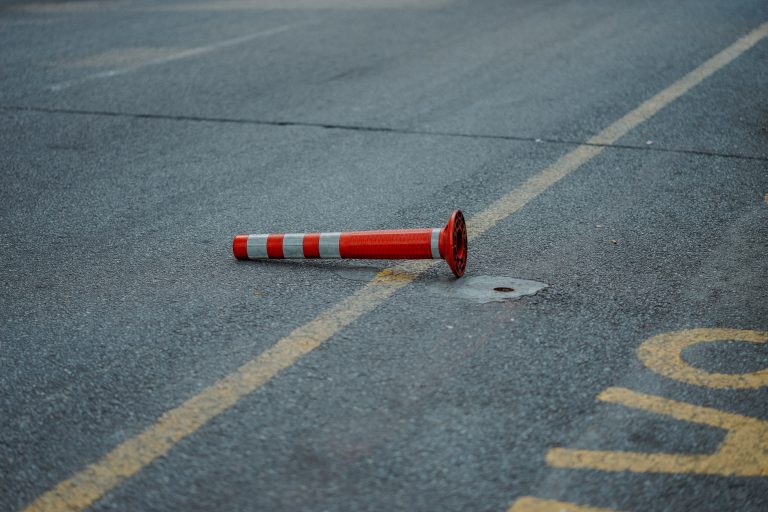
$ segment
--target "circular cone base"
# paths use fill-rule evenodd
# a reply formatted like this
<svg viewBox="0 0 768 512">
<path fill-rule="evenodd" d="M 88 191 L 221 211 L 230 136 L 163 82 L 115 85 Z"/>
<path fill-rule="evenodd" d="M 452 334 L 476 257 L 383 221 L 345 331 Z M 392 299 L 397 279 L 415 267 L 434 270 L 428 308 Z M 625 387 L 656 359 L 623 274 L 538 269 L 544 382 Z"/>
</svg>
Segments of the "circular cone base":
<svg viewBox="0 0 768 512">
<path fill-rule="evenodd" d="M 467 257 L 467 235 L 466 224 L 461 210 L 455 210 L 451 215 L 447 224 L 444 230 L 446 243 L 443 252 L 445 259 L 452 271 L 457 277 L 461 277 L 465 272 Z"/>
</svg>

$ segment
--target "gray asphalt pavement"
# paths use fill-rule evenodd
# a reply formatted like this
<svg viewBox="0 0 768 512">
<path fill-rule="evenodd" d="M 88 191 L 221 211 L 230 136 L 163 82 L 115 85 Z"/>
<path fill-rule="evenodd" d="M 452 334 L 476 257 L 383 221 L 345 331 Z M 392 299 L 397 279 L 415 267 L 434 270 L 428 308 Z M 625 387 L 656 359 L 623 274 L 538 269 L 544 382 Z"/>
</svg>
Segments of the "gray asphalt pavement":
<svg viewBox="0 0 768 512">
<path fill-rule="evenodd" d="M 154 425 L 161 418 L 365 286 L 389 261 L 235 261 L 230 250 L 236 233 L 327 231 L 443 226 L 454 207 L 470 218 L 768 20 L 768 3 L 758 0 L 605 1 L 601 0 L 436 0 L 0 1 L 0 510 L 19 510 Z M 695 329 L 731 329 L 760 338 L 768 327 L 768 39 L 763 39 L 470 243 L 467 275 L 536 280 L 549 286 L 531 297 L 480 304 L 444 292 L 454 281 L 445 263 L 431 268 L 265 383 L 112 485 L 82 479 L 76 488 L 103 487 L 94 499 L 52 500 L 47 510 L 409 510 L 549 512 L 553 510 L 760 511 L 768 510 L 768 343 L 738 341 L 733 334 L 711 343 L 690 343 L 669 365 L 704 370 L 713 382 L 663 375 L 642 361 L 637 348 L 656 335 Z M 718 428 L 677 417 L 641 405 L 613 403 L 600 394 L 615 387 L 702 408 L 698 420 L 729 412 L 739 416 Z M 564 464 L 552 448 L 591 450 L 615 469 Z M 725 454 L 698 472 L 685 467 L 686 455 Z M 741 417 L 755 418 L 754 438 L 740 438 Z M 647 468 L 631 462 L 626 453 L 644 454 Z M 741 374 L 749 385 L 717 385 Z"/>
</svg>

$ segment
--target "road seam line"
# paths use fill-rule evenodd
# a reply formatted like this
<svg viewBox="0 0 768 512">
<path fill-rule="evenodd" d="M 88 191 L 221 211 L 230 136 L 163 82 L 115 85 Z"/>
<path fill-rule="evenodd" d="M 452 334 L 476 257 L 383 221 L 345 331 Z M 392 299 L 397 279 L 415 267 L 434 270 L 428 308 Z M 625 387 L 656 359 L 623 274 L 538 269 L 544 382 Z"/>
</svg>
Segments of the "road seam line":
<svg viewBox="0 0 768 512">
<path fill-rule="evenodd" d="M 70 109 L 0 105 L 0 110 L 26 112 L 101 116 L 108 117 L 124 117 L 134 119 L 141 119 L 238 124 L 258 126 L 322 128 L 332 130 L 341 130 L 427 136 L 509 141 L 576 146 L 593 146 L 614 149 L 623 149 L 652 152 L 659 152 L 760 161 L 768 161 L 768 156 L 748 155 L 733 153 L 725 153 L 709 150 L 702 150 L 657 146 L 621 144 L 608 144 L 583 141 L 525 136 L 432 131 L 404 129 L 400 128 L 297 121 L 275 121 L 239 118 L 223 118 L 187 115 L 174 115 Z"/>
<path fill-rule="evenodd" d="M 362 288 L 278 341 L 275 345 L 233 372 L 164 414 L 139 434 L 118 445 L 98 461 L 86 467 L 41 495 L 27 507 L 26 511 L 51 511 L 82 510 L 156 459 L 164 455 L 177 443 L 257 389 L 281 371 L 362 316 L 368 313 L 437 263 L 425 260 L 405 263 L 382 271 Z M 593 144 L 611 144 L 756 44 L 768 35 L 768 22 L 760 26 L 612 124 L 588 141 Z M 580 145 L 539 173 L 529 178 L 519 187 L 504 195 L 468 221 L 470 240 L 477 238 L 603 151 L 603 146 Z"/>
</svg>

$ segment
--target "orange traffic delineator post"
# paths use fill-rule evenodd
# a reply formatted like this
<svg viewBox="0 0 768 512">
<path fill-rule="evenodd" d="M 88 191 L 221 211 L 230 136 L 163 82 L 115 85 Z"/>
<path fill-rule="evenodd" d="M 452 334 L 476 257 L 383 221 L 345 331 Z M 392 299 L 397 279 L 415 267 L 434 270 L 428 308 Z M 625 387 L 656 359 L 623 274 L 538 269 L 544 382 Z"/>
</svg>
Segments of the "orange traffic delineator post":
<svg viewBox="0 0 768 512">
<path fill-rule="evenodd" d="M 240 260 L 253 259 L 314 258 L 400 259 L 445 259 L 456 277 L 461 277 L 465 272 L 467 253 L 467 233 L 464 218 L 460 210 L 455 210 L 451 215 L 446 226 L 442 228 L 413 229 L 294 234 L 290 233 L 246 235 L 234 236 L 233 247 L 234 256 Z"/>
</svg>

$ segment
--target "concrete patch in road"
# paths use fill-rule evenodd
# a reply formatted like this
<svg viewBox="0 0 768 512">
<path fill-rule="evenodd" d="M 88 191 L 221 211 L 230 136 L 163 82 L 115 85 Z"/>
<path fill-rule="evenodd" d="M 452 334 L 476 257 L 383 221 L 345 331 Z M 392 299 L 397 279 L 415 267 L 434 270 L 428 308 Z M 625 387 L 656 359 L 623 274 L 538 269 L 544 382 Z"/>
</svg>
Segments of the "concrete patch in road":
<svg viewBox="0 0 768 512">
<path fill-rule="evenodd" d="M 356 281 L 367 282 L 371 281 L 383 268 L 368 265 L 351 263 L 347 268 L 341 268 L 337 270 L 334 270 L 334 274 L 344 279 Z"/>
<path fill-rule="evenodd" d="M 426 286 L 430 294 L 441 297 L 448 297 L 468 300 L 479 303 L 500 302 L 517 299 L 524 296 L 534 295 L 543 289 L 549 287 L 547 283 L 504 276 L 480 275 L 465 277 L 458 279 L 446 276 L 434 281 L 427 282 Z M 344 279 L 365 282 L 370 281 L 382 269 L 364 264 L 350 264 L 347 268 L 335 270 L 333 273 Z"/>
<path fill-rule="evenodd" d="M 443 279 L 427 285 L 432 294 L 473 301 L 479 303 L 500 302 L 517 299 L 524 296 L 533 295 L 550 286 L 545 283 L 529 280 L 513 278 L 505 276 L 480 275 L 455 279 Z"/>
</svg>

